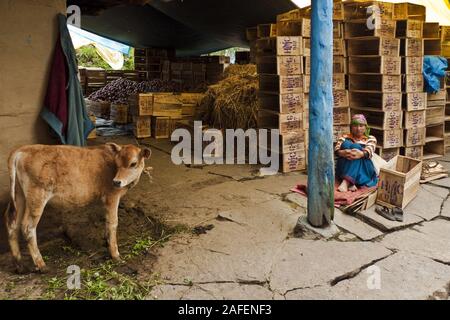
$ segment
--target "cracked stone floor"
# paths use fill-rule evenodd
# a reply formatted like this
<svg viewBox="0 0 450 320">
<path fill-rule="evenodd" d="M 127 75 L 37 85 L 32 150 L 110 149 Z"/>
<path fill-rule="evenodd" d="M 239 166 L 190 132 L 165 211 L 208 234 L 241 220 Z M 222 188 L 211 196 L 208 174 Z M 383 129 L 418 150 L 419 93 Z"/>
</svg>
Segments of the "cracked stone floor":
<svg viewBox="0 0 450 320">
<path fill-rule="evenodd" d="M 191 227 L 213 225 L 212 229 L 201 235 L 183 234 L 172 239 L 156 252 L 157 260 L 152 265 L 152 270 L 160 275 L 162 283 L 153 289 L 147 299 L 399 299 L 449 299 L 450 283 L 450 178 L 422 185 L 417 197 L 405 208 L 405 222 L 391 222 L 379 216 L 371 209 L 352 216 L 336 210 L 334 222 L 338 229 L 338 234 L 326 239 L 312 233 L 305 233 L 300 239 L 293 231 L 299 218 L 306 215 L 306 199 L 289 191 L 297 184 L 307 182 L 307 175 L 296 173 L 261 178 L 255 174 L 259 167 L 243 165 L 204 166 L 192 167 L 173 165 L 170 160 L 171 145 L 165 140 L 143 140 L 153 149 L 153 156 L 149 163 L 154 167 L 153 184 L 136 187 L 146 189 L 135 193 L 131 191 L 124 200 L 129 204 L 145 202 L 168 221 L 185 224 Z M 443 165 L 450 169 L 450 154 L 441 161 Z M 122 136 L 117 143 L 131 142 Z M 106 138 L 98 138 L 97 143 L 105 142 Z M 140 272 L 138 277 L 145 278 L 145 272 Z"/>
</svg>

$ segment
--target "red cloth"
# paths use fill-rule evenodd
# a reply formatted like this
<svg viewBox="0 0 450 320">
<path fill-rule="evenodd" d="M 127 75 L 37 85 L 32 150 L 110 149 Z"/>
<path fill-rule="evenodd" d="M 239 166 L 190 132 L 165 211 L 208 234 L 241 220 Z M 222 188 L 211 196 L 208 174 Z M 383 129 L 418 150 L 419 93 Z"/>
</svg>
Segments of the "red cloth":
<svg viewBox="0 0 450 320">
<path fill-rule="evenodd" d="M 347 192 L 342 192 L 338 191 L 339 183 L 335 183 L 335 207 L 339 208 L 341 206 L 346 205 L 350 205 L 356 201 L 356 200 L 361 198 L 369 194 L 378 188 L 376 187 L 370 187 L 372 188 L 364 187 L 358 188 L 358 190 L 354 192 L 349 191 Z M 297 185 L 296 187 L 290 190 L 307 197 L 307 185 Z"/>
<path fill-rule="evenodd" d="M 68 72 L 69 74 L 67 63 L 61 43 L 60 37 L 58 36 L 53 58 L 51 69 L 45 100 L 45 107 L 59 119 L 63 126 L 61 135 L 66 136 L 67 132 L 68 118 L 68 103 L 67 99 L 66 88 L 68 81 Z"/>
</svg>

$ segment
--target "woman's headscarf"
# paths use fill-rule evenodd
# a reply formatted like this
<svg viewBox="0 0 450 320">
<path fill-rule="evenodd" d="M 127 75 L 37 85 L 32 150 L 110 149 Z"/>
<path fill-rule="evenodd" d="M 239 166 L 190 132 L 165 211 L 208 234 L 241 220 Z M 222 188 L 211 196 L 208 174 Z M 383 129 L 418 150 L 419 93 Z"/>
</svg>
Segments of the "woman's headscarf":
<svg viewBox="0 0 450 320">
<path fill-rule="evenodd" d="M 356 125 L 364 125 L 366 126 L 366 130 L 364 134 L 367 137 L 369 137 L 370 133 L 370 128 L 364 115 L 362 114 L 356 114 L 352 116 L 351 125 L 351 126 Z"/>
</svg>

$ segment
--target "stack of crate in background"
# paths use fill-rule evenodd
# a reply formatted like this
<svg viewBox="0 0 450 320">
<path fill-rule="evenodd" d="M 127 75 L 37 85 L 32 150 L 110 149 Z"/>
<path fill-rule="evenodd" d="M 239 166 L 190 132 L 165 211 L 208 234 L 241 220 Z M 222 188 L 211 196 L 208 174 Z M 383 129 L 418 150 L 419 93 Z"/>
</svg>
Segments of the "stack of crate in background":
<svg viewBox="0 0 450 320">
<path fill-rule="evenodd" d="M 256 64 L 256 60 L 257 52 L 256 43 L 258 38 L 257 35 L 257 27 L 251 27 L 246 29 L 246 36 L 248 43 L 249 41 L 250 53 L 250 63 L 252 64 Z"/>
<path fill-rule="evenodd" d="M 305 131 L 303 125 L 304 100 L 303 89 L 303 43 L 301 35 L 295 36 L 274 36 L 273 30 L 277 28 L 275 24 L 270 27 L 258 26 L 257 55 L 257 68 L 259 76 L 259 85 L 258 100 L 259 104 L 258 119 L 258 127 L 262 129 L 279 129 L 279 144 L 280 171 L 287 172 L 302 170 L 306 169 Z M 298 33 L 303 33 L 303 19 L 296 23 Z M 282 32 L 295 32 L 287 28 Z M 272 149 L 272 145 L 267 147 Z"/>
<path fill-rule="evenodd" d="M 426 120 L 426 138 L 423 159 L 426 160 L 442 157 L 445 153 L 444 142 L 444 135 L 445 109 L 446 99 L 445 82 L 443 78 L 441 82 L 441 86 L 439 91 L 433 94 L 428 93 L 427 97 Z M 424 56 L 441 56 L 441 47 L 440 28 L 438 23 L 424 23 L 423 36 L 424 40 Z"/>
<path fill-rule="evenodd" d="M 182 120 L 191 121 L 193 121 L 198 109 L 202 99 L 204 98 L 205 94 L 201 93 L 181 93 L 178 97 L 182 104 Z"/>
<path fill-rule="evenodd" d="M 396 24 L 393 19 L 393 3 L 371 1 L 360 3 L 356 2 L 344 3 L 345 25 L 345 39 L 347 40 L 350 102 L 352 114 L 363 113 L 366 117 L 372 133 L 377 139 L 378 144 L 377 151 L 381 157 L 388 160 L 398 155 L 403 144 L 402 113 L 401 107 L 402 95 L 402 84 L 400 50 L 400 40 L 395 38 L 396 34 Z M 380 18 L 375 21 L 370 21 L 370 8 L 374 9 L 379 8 Z"/>
<path fill-rule="evenodd" d="M 175 51 L 170 49 L 150 48 L 135 48 L 134 57 L 135 70 L 147 72 L 148 80 L 157 79 L 161 79 L 163 70 L 164 61 L 168 60 L 175 56 Z"/>
<path fill-rule="evenodd" d="M 394 6 L 394 12 L 393 16 L 396 21 L 396 36 L 400 41 L 401 69 L 402 79 L 403 85 L 402 89 L 403 93 L 402 99 L 404 138 L 404 146 L 401 150 L 401 154 L 408 157 L 418 159 L 422 159 L 426 136 L 426 112 L 427 96 L 424 91 L 423 74 L 423 29 L 425 17 L 425 7 L 420 5 L 408 4 L 399 4 Z"/>
<path fill-rule="evenodd" d="M 102 69 L 96 68 L 86 68 L 84 72 L 85 86 L 84 84 L 85 91 L 85 95 L 88 96 L 92 93 L 102 88 L 107 85 L 106 71 Z"/>
<path fill-rule="evenodd" d="M 130 114 L 132 115 L 133 131 L 136 138 L 147 138 L 151 136 L 151 117 L 153 109 L 153 94 L 135 94 L 130 97 L 128 101 Z"/>
<path fill-rule="evenodd" d="M 450 70 L 450 26 L 441 26 L 441 41 L 442 55 L 447 59 L 448 67 L 446 74 L 445 85 L 446 96 L 445 119 L 445 125 L 444 123 L 445 131 L 445 153 L 450 152 Z"/>
</svg>

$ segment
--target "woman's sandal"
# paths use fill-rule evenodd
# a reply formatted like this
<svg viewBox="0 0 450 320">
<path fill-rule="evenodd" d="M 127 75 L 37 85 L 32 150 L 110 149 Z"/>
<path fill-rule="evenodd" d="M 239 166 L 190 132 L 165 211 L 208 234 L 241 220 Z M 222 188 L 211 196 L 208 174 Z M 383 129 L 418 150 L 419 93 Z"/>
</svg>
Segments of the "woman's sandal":
<svg viewBox="0 0 450 320">
<path fill-rule="evenodd" d="M 397 221 L 395 216 L 391 209 L 388 208 L 384 206 L 382 207 L 378 207 L 375 209 L 376 213 L 377 213 L 387 219 L 393 221 Z"/>
</svg>

